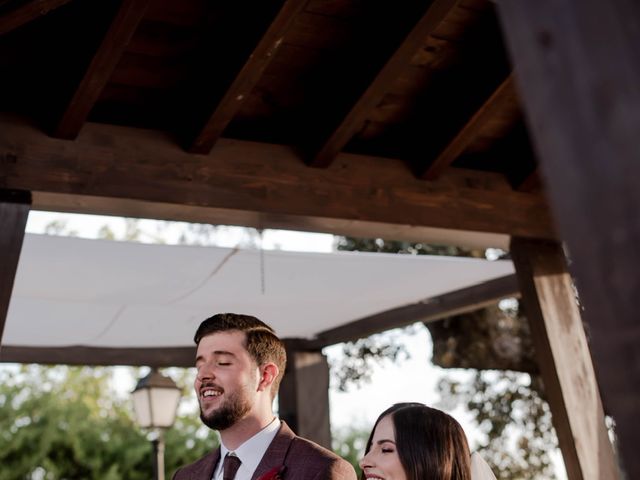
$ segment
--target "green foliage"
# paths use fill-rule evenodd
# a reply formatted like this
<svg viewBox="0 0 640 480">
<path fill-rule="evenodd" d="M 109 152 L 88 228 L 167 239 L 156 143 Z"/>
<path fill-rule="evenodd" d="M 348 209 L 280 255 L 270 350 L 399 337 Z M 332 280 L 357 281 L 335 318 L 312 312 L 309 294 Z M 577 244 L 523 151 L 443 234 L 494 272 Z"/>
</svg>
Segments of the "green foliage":
<svg viewBox="0 0 640 480">
<path fill-rule="evenodd" d="M 549 408 L 542 394 L 543 389 L 538 377 L 506 370 L 476 370 L 471 380 L 457 381 L 451 376 L 443 377 L 438 388 L 442 398 L 441 408 L 452 410 L 461 405 L 473 414 L 480 430 L 485 434 L 485 441 L 479 450 L 499 479 L 527 479 L 534 480 L 553 477 L 550 452 L 557 450 L 557 440 L 552 426 Z M 490 310 L 463 315 L 428 324 L 434 342 L 434 359 L 442 366 L 460 366 L 482 368 L 488 365 L 501 365 L 497 368 L 510 368 L 514 365 L 528 365 L 531 372 L 538 369 L 525 361 L 532 352 L 526 319 L 519 319 L 518 308 L 498 316 Z M 367 379 L 374 362 L 380 363 L 390 358 L 396 360 L 400 348 L 394 338 L 378 335 L 344 347 L 345 361 L 336 370 L 341 390 L 347 388 L 349 384 Z M 449 247 L 371 239 L 341 238 L 338 243 L 338 249 L 392 253 L 485 257 L 485 252 Z M 510 353 L 511 357 L 505 359 L 505 353 Z"/>
<path fill-rule="evenodd" d="M 98 368 L 22 366 L 14 369 L 2 369 L 0 375 L 0 480 L 52 479 L 146 480 L 152 477 L 152 445 L 133 423 L 129 409 L 129 398 L 119 398 L 111 387 L 112 369 Z M 166 437 L 166 470 L 171 473 L 179 466 L 194 461 L 216 445 L 213 434 L 203 433 L 196 415 L 192 414 L 177 420 L 175 427 L 168 431 Z"/>
<path fill-rule="evenodd" d="M 373 335 L 367 338 L 343 344 L 343 355 L 340 362 L 331 365 L 331 372 L 337 382 L 338 390 L 345 392 L 351 387 L 370 381 L 374 364 L 382 364 L 386 362 L 392 362 L 401 361 L 408 358 L 409 354 L 404 345 L 400 344 L 392 334 Z"/>
<path fill-rule="evenodd" d="M 337 249 L 345 251 L 359 251 L 385 253 L 391 253 L 421 255 L 441 255 L 471 257 L 484 257 L 484 252 L 452 246 L 440 245 L 432 245 L 420 243 L 414 243 L 398 241 L 391 241 L 378 238 L 376 239 L 366 239 L 347 237 L 339 237 L 337 243 Z"/>
<path fill-rule="evenodd" d="M 365 449 L 369 434 L 369 428 L 347 427 L 333 432 L 333 451 L 352 464 L 359 478 L 361 473 L 361 470 L 358 463 Z"/>
<path fill-rule="evenodd" d="M 542 386 L 539 377 L 517 372 L 503 371 L 476 371 L 470 381 L 460 382 L 446 376 L 440 381 L 439 390 L 443 396 L 442 407 L 451 410 L 460 405 L 464 405 L 474 416 L 479 428 L 486 436 L 486 442 L 478 449 L 492 467 L 498 479 L 544 479 L 554 477 L 550 454 L 557 446 L 557 439 L 551 421 L 550 409 L 542 394 Z"/>
</svg>

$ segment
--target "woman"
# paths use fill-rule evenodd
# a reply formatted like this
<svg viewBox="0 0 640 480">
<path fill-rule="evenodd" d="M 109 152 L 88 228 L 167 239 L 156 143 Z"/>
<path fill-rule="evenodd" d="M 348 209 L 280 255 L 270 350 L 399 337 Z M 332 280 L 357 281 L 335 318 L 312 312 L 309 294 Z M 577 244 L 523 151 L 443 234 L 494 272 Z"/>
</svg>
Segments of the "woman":
<svg viewBox="0 0 640 480">
<path fill-rule="evenodd" d="M 488 480 L 495 479 L 489 468 L 476 453 L 472 460 L 464 431 L 457 421 L 442 411 L 428 407 L 419 403 L 402 403 L 394 405 L 382 413 L 377 420 L 367 444 L 364 458 L 360 462 L 364 479 L 403 480 Z"/>
</svg>

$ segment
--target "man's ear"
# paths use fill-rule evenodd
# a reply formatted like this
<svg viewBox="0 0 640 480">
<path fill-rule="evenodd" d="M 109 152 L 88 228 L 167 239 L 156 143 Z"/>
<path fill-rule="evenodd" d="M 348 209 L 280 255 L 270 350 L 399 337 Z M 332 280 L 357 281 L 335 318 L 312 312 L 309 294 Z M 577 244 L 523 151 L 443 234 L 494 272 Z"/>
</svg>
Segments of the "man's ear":
<svg viewBox="0 0 640 480">
<path fill-rule="evenodd" d="M 260 380 L 258 386 L 258 391 L 270 391 L 271 386 L 278 376 L 279 372 L 279 369 L 276 364 L 269 362 L 259 367 L 260 376 Z"/>
</svg>

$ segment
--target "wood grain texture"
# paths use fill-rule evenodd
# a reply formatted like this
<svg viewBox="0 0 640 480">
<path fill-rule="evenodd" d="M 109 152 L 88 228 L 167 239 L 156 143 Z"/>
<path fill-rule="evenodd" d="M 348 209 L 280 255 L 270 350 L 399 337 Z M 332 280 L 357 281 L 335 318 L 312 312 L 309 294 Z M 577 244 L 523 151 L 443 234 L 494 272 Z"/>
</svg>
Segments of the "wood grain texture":
<svg viewBox="0 0 640 480">
<path fill-rule="evenodd" d="M 435 0 L 419 20 L 405 39 L 356 102 L 312 159 L 309 164 L 316 167 L 326 167 L 334 160 L 336 156 L 353 136 L 361 127 L 367 116 L 379 103 L 403 70 L 409 65 L 410 61 L 428 36 L 434 32 L 442 21 L 458 4 L 460 0 Z"/>
<path fill-rule="evenodd" d="M 2 343 L 2 338 L 13 287 L 14 280 L 20 254 L 32 196 L 28 192 L 20 191 L 10 191 L 0 189 L 0 350 Z"/>
<path fill-rule="evenodd" d="M 85 366 L 110 366 L 119 365 L 165 367 L 175 367 L 190 368 L 194 366 L 196 351 L 195 347 L 131 348 L 110 348 L 77 346 L 69 347 L 39 347 L 17 346 L 4 346 L 0 351 L 0 362 L 77 365 Z"/>
<path fill-rule="evenodd" d="M 517 102 L 512 76 L 510 74 L 491 96 L 471 118 L 422 174 L 422 178 L 429 180 L 435 179 L 461 155 L 465 150 L 477 137 L 487 123 L 502 112 L 505 108 L 511 108 L 513 104 Z"/>
<path fill-rule="evenodd" d="M 516 78 L 540 162 L 541 173 L 551 201 L 562 238 L 566 240 L 591 336 L 591 346 L 605 406 L 616 422 L 623 462 L 628 478 L 640 478 L 640 457 L 637 453 L 640 437 L 636 421 L 640 415 L 640 335 L 637 300 L 640 289 L 640 214 L 640 190 L 636 184 L 640 173 L 638 131 L 640 123 L 640 62 L 638 56 L 640 41 L 640 4 L 627 0 L 598 1 L 594 0 L 536 1 L 510 0 L 498 3 L 507 42 L 515 63 Z"/>
<path fill-rule="evenodd" d="M 329 418 L 329 369 L 327 358 L 319 351 L 300 351 L 287 348 L 287 367 L 279 391 L 279 415 L 297 434 L 313 441 L 327 448 L 331 448 L 331 436 Z"/>
<path fill-rule="evenodd" d="M 331 169 L 315 169 L 306 167 L 291 147 L 230 140 L 220 141 L 209 156 L 191 155 L 183 151 L 166 135 L 151 131 L 102 125 L 87 124 L 75 142 L 44 137 L 37 129 L 15 119 L 0 120 L 0 154 L 14 162 L 0 162 L 0 186 L 50 193 L 92 196 L 252 212 L 259 214 L 299 217 L 301 225 L 308 219 L 321 218 L 348 221 L 373 222 L 391 226 L 423 227 L 551 238 L 555 235 L 542 196 L 512 191 L 505 179 L 499 174 L 459 171 L 428 184 L 414 177 L 403 162 L 342 153 Z"/>
<path fill-rule="evenodd" d="M 615 456 L 609 439 L 597 382 L 575 292 L 570 275 L 567 270 L 562 249 L 558 244 L 518 239 L 513 239 L 511 247 L 511 253 L 515 265 L 536 354 L 560 447 L 569 479 L 579 479 L 590 480 L 619 478 Z"/>
<path fill-rule="evenodd" d="M 45 15 L 69 2 L 71 0 L 31 0 L 16 8 L 0 16 L 0 35 L 8 33 L 28 23 Z"/>
<path fill-rule="evenodd" d="M 336 328 L 319 333 L 312 342 L 317 348 L 321 348 L 338 343 L 352 341 L 395 328 L 405 327 L 414 323 L 433 321 L 450 316 L 473 311 L 495 303 L 501 299 L 508 297 L 516 297 L 520 295 L 515 275 L 510 275 L 493 280 L 416 303 L 396 308 L 354 321 Z"/>
<path fill-rule="evenodd" d="M 148 6 L 150 0 L 123 0 L 121 5 L 105 36 L 73 94 L 53 132 L 54 136 L 61 138 L 74 139 L 78 134 L 100 94 L 109 80 L 127 45 L 134 33 Z"/>
<path fill-rule="evenodd" d="M 285 0 L 273 20 L 224 93 L 222 97 L 194 140 L 188 151 L 195 153 L 208 153 L 239 110 L 244 102 L 260 79 L 263 73 L 276 54 L 284 40 L 288 29 L 296 16 L 306 4 L 306 0 Z"/>
</svg>

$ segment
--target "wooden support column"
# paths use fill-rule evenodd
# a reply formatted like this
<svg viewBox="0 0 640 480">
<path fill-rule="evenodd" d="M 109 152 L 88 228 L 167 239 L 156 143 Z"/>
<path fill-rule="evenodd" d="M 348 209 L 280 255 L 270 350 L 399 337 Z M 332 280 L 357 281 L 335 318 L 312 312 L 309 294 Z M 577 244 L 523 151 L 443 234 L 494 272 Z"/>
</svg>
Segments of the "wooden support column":
<svg viewBox="0 0 640 480">
<path fill-rule="evenodd" d="M 30 192 L 0 189 L 0 349 L 2 344 L 2 338 L 16 271 L 23 241 L 26 223 L 31 203 L 31 197 Z"/>
<path fill-rule="evenodd" d="M 538 361 L 565 465 L 570 480 L 616 479 L 619 475 L 615 457 L 605 424 L 604 414 L 594 370 L 576 296 L 561 247 L 556 243 L 519 239 L 512 239 L 511 252 L 515 266 Z"/>
<path fill-rule="evenodd" d="M 629 479 L 640 479 L 640 431 L 638 427 L 640 412 L 640 335 L 638 307 L 640 288 L 640 189 L 636 183 L 640 173 L 640 152 L 638 138 L 640 119 L 640 61 L 638 55 L 640 40 L 640 3 L 629 0 L 498 0 L 498 9 L 514 66 L 518 88 L 540 163 L 541 172 L 561 238 L 566 241 L 591 338 L 591 345 L 604 404 L 614 419 L 625 471 Z"/>
<path fill-rule="evenodd" d="M 329 369 L 326 357 L 319 351 L 299 351 L 287 348 L 287 369 L 279 390 L 279 415 L 297 434 L 309 439 L 331 450 L 331 436 L 329 418 Z"/>
</svg>

